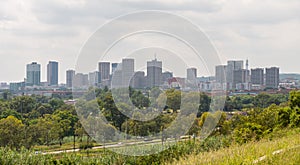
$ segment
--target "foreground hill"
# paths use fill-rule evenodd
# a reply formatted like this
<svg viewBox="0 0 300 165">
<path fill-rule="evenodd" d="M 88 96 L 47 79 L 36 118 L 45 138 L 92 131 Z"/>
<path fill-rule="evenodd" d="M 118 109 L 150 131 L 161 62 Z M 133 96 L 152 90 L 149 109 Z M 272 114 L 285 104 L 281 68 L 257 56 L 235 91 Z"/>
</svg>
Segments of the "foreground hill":
<svg viewBox="0 0 300 165">
<path fill-rule="evenodd" d="M 228 148 L 224 148 L 217 151 L 207 152 L 201 153 L 197 155 L 192 155 L 182 158 L 178 161 L 173 162 L 172 164 L 177 165 L 191 164 L 195 165 L 200 164 L 213 164 L 217 165 L 224 164 L 222 165 L 231 164 L 292 164 L 300 164 L 300 130 L 298 129 L 291 131 L 284 131 L 280 133 L 275 135 L 277 137 L 269 137 L 258 142 L 250 142 L 246 144 L 242 145 L 233 145 Z"/>
</svg>

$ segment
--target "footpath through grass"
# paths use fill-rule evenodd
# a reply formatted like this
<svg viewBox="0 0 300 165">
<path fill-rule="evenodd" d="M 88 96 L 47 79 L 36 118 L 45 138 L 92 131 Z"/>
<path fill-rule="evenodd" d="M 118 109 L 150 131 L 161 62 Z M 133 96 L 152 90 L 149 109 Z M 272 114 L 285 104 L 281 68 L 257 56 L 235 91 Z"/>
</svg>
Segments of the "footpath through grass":
<svg viewBox="0 0 300 165">
<path fill-rule="evenodd" d="M 300 164 L 300 148 L 294 148 L 300 145 L 300 133 L 299 129 L 294 129 L 296 130 L 283 131 L 262 140 L 258 142 L 250 142 L 246 144 L 242 145 L 234 144 L 228 148 L 224 148 L 217 151 L 198 153 L 200 154 L 193 154 L 186 157 L 183 157 L 178 161 L 173 162 L 172 164 L 181 165 L 187 164 L 188 165 L 209 164 L 213 165 L 238 164 Z M 267 157 L 260 161 L 254 162 L 265 155 Z M 272 153 L 279 150 L 283 151 L 277 154 Z"/>
</svg>

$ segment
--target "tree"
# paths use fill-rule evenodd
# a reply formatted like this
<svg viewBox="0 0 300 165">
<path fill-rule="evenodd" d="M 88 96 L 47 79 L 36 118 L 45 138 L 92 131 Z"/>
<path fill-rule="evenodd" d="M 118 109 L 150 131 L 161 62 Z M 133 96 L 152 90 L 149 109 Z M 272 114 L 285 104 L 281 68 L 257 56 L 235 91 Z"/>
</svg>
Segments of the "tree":
<svg viewBox="0 0 300 165">
<path fill-rule="evenodd" d="M 210 109 L 211 98 L 207 95 L 204 93 L 200 93 L 200 103 L 198 111 L 197 117 L 199 117 L 203 114 L 201 113 L 208 112 Z"/>
<path fill-rule="evenodd" d="M 0 120 L 0 145 L 4 147 L 7 146 L 8 146 L 13 149 L 21 149 L 19 148 L 23 145 L 24 133 L 24 129 L 25 127 L 21 120 L 20 120 L 13 116 L 7 116 L 9 117 Z"/>
</svg>

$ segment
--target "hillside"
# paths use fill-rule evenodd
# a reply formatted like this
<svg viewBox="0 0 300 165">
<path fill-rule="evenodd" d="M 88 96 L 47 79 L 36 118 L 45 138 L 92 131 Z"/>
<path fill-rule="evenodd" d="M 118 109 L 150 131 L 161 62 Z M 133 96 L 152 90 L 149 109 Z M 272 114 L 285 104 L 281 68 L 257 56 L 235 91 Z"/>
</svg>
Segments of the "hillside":
<svg viewBox="0 0 300 165">
<path fill-rule="evenodd" d="M 262 140 L 258 142 L 252 142 L 242 145 L 234 145 L 228 148 L 224 148 L 217 151 L 207 152 L 201 153 L 197 155 L 192 155 L 182 158 L 178 161 L 171 163 L 174 165 L 180 165 L 187 164 L 185 165 L 196 164 L 213 164 L 217 165 L 224 164 L 222 165 L 233 164 L 300 164 L 300 129 L 295 130 L 286 132 L 286 133 L 283 132 L 279 134 L 275 135 L 276 137 L 267 138 Z M 273 139 L 274 140 L 268 140 Z"/>
</svg>

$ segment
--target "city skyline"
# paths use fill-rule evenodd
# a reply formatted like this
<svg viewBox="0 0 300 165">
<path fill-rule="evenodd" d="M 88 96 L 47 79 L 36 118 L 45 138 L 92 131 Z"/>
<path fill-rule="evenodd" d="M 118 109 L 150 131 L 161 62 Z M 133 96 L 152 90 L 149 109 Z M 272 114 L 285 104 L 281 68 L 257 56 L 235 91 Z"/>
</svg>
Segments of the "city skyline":
<svg viewBox="0 0 300 165">
<path fill-rule="evenodd" d="M 49 60 L 60 61 L 60 70 L 66 70 L 70 68 L 74 68 L 80 49 L 93 33 L 97 29 L 106 22 L 114 18 L 124 14 L 141 10 L 157 10 L 170 12 L 184 17 L 190 20 L 204 30 L 214 44 L 218 51 L 222 62 L 232 59 L 250 59 L 252 67 L 267 66 L 280 66 L 283 73 L 300 73 L 300 67 L 298 61 L 300 50 L 298 44 L 300 41 L 300 35 L 298 30 L 300 26 L 300 19 L 299 15 L 300 5 L 299 1 L 237 1 L 190 1 L 186 2 L 182 1 L 153 1 L 153 3 L 145 3 L 145 1 L 130 1 L 126 2 L 116 1 L 105 1 L 101 2 L 91 1 L 65 2 L 51 1 L 37 2 L 30 0 L 25 2 L 19 1 L 14 2 L 6 1 L 0 7 L 0 50 L 1 48 L 0 56 L 3 60 L 0 61 L 0 82 L 5 82 L 18 81 L 23 78 L 25 72 L 24 65 L 33 61 L 37 61 L 44 67 Z M 62 72 L 59 76 L 60 80 L 64 79 L 65 75 Z M 46 73 L 45 67 L 41 69 L 43 75 Z M 46 77 L 42 75 L 41 79 L 44 81 Z M 4 70 L 11 71 L 8 75 Z M 142 25 L 145 21 L 141 20 Z M 117 61 L 115 58 L 111 61 Z M 119 53 L 123 53 L 120 49 Z"/>
</svg>

